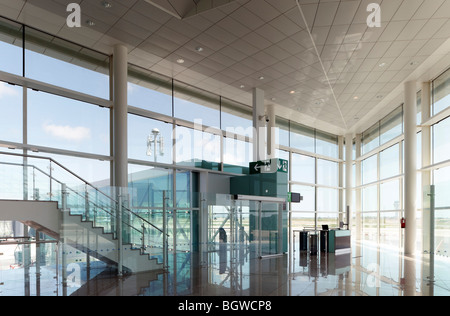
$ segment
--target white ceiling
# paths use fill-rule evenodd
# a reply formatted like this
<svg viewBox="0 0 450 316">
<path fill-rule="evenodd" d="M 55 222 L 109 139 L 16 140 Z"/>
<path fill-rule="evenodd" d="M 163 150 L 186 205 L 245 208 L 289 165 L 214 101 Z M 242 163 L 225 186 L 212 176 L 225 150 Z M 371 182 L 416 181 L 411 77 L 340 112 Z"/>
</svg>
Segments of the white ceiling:
<svg viewBox="0 0 450 316">
<path fill-rule="evenodd" d="M 300 9 L 294 0 L 109 0 L 111 8 L 104 8 L 102 0 L 0 0 L 0 15 L 7 17 L 105 53 L 111 53 L 114 44 L 123 43 L 129 48 L 129 62 L 246 104 L 251 105 L 252 89 L 257 87 L 265 91 L 266 102 L 277 104 L 277 115 L 334 133 L 359 132 L 399 105 L 403 82 L 408 79 L 429 80 L 450 65 L 450 0 L 300 0 Z M 66 24 L 66 7 L 71 1 L 81 4 L 83 28 L 68 28 Z M 373 2 L 381 3 L 381 28 L 368 28 L 366 21 L 368 16 L 367 5 Z M 95 26 L 87 26 L 86 20 L 95 21 Z M 175 62 L 181 58 L 185 60 L 184 65 Z M 204 48 L 200 53 L 196 47 Z"/>
</svg>

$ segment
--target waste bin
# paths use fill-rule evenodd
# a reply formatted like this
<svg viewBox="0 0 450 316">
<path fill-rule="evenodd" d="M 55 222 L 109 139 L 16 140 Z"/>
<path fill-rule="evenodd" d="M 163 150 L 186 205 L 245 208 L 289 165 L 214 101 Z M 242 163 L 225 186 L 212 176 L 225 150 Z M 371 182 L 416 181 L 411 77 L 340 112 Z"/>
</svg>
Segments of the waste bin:
<svg viewBox="0 0 450 316">
<path fill-rule="evenodd" d="M 307 251 L 308 249 L 308 232 L 304 231 L 300 232 L 300 241 L 299 248 L 300 246 L 300 251 Z"/>
<path fill-rule="evenodd" d="M 309 250 L 311 255 L 317 255 L 318 249 L 319 238 L 318 234 L 314 233 L 310 233 L 309 236 Z"/>
</svg>

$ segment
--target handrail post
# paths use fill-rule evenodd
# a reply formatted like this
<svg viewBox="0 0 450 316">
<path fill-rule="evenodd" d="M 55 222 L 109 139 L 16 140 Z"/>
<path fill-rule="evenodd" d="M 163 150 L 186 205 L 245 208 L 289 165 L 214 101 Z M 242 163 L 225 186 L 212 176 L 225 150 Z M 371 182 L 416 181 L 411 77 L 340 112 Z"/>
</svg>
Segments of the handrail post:
<svg viewBox="0 0 450 316">
<path fill-rule="evenodd" d="M 166 191 L 163 191 L 163 268 L 166 269 L 169 267 L 167 265 L 168 261 L 168 247 L 167 228 L 167 220 L 166 195 Z"/>
<path fill-rule="evenodd" d="M 85 215 L 86 221 L 90 221 L 89 203 L 89 195 L 87 185 L 85 187 Z"/>
<path fill-rule="evenodd" d="M 142 238 L 141 249 L 141 253 L 144 254 L 145 252 L 146 247 L 145 246 L 145 224 L 143 223 L 141 227 L 142 229 Z"/>
<path fill-rule="evenodd" d="M 123 233 L 122 226 L 122 188 L 118 187 L 117 190 L 117 199 L 118 201 L 116 218 L 117 216 L 117 223 L 116 227 L 117 227 L 118 249 L 118 276 L 121 277 L 123 276 L 123 254 L 122 247 L 123 249 L 122 231 Z"/>
<path fill-rule="evenodd" d="M 66 257 L 65 241 L 66 242 L 65 236 L 66 238 L 63 226 L 62 225 L 63 230 L 61 236 L 62 234 L 61 243 L 61 254 L 62 258 L 61 262 L 62 266 L 62 279 L 63 291 L 67 292 L 67 273 L 66 262 L 67 264 Z M 62 191 L 61 198 L 61 207 L 63 212 L 66 212 L 68 208 L 68 193 L 66 184 L 62 183 L 64 184 L 61 184 L 61 193 Z M 63 213 L 63 219 L 65 215 Z"/>
</svg>

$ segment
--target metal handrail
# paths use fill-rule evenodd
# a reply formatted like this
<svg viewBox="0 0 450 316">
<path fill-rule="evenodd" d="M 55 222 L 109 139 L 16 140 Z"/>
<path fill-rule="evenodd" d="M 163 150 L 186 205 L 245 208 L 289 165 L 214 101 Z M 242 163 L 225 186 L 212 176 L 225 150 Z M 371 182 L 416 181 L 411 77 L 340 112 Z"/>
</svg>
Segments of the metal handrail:
<svg viewBox="0 0 450 316">
<path fill-rule="evenodd" d="M 67 168 L 56 161 L 49 157 L 45 157 L 30 155 L 11 153 L 0 152 L 0 155 L 4 155 L 17 157 L 37 159 L 50 161 L 64 170 L 76 178 L 102 195 L 116 204 L 119 203 L 115 199 L 100 190 L 87 181 L 82 178 Z M 164 232 L 160 229 L 139 215 L 132 211 L 128 208 L 122 205 L 122 209 L 135 216 L 155 229 L 164 234 Z M 61 182 L 37 167 L 33 165 L 26 164 L 14 164 L 16 165 L 24 167 L 32 167 L 44 174 L 46 176 L 62 185 Z M 0 162 L 0 164 L 15 165 L 12 163 Z M 139 230 L 132 226 L 126 223 L 126 224 L 134 229 L 139 232 Z M 109 214 L 112 216 L 114 215 L 105 210 Z M 77 194 L 77 192 L 69 188 L 72 191 Z M 100 206 L 93 204 L 98 207 Z"/>
</svg>

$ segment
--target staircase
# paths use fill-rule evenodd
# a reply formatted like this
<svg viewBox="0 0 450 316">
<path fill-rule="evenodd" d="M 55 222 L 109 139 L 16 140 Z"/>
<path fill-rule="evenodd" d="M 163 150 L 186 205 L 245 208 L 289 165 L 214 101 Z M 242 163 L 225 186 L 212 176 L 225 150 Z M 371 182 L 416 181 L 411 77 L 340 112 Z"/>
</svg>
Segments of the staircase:
<svg viewBox="0 0 450 316">
<path fill-rule="evenodd" d="M 160 271 L 164 269 L 164 263 L 158 262 L 167 240 L 161 230 L 128 208 L 126 196 L 120 197 L 119 202 L 106 193 L 106 189 L 100 190 L 82 179 L 52 159 L 33 156 L 28 156 L 6 153 L 0 153 L 0 177 L 2 181 L 0 185 L 0 221 L 19 221 L 30 227 L 34 228 L 59 241 L 64 245 L 70 246 L 108 264 L 124 268 L 123 272 L 138 273 L 153 271 Z M 62 252 L 64 257 L 64 247 Z"/>
</svg>

